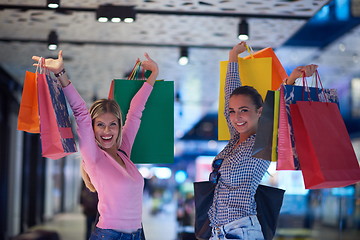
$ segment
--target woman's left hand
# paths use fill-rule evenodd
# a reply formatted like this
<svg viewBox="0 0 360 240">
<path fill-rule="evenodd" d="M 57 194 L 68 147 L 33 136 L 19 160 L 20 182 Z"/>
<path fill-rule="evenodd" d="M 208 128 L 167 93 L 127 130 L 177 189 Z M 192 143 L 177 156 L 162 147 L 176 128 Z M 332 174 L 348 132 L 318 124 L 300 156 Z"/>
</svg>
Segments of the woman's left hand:
<svg viewBox="0 0 360 240">
<path fill-rule="evenodd" d="M 309 65 L 303 66 L 299 66 L 294 69 L 288 79 L 287 78 L 286 84 L 291 85 L 293 85 L 294 84 L 296 79 L 301 77 L 304 73 L 306 78 L 313 75 L 317 69 L 318 67 L 318 65 L 312 64 Z"/>
<path fill-rule="evenodd" d="M 153 72 L 158 72 L 158 66 L 156 62 L 152 59 L 150 57 L 146 52 L 144 55 L 146 58 L 146 60 L 142 61 L 141 65 L 145 70 L 149 70 Z"/>
<path fill-rule="evenodd" d="M 159 71 L 157 63 L 152 59 L 150 57 L 146 52 L 144 55 L 146 58 L 146 60 L 142 61 L 141 66 L 146 70 L 148 70 L 152 72 L 147 81 L 147 82 L 153 86 L 158 75 Z"/>
</svg>

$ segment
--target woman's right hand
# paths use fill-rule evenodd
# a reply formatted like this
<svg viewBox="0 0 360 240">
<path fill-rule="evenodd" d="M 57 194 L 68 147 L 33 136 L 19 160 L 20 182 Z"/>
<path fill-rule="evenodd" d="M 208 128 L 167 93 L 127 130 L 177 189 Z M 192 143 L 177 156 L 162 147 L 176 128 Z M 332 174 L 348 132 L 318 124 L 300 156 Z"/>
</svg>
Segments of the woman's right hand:
<svg viewBox="0 0 360 240">
<path fill-rule="evenodd" d="M 64 70 L 64 66 L 62 54 L 62 50 L 60 50 L 58 54 L 58 58 L 56 59 L 48 58 L 43 60 L 45 61 L 40 63 L 40 67 L 46 68 L 47 69 L 55 74 L 57 74 Z M 70 84 L 70 80 L 69 80 L 67 75 L 65 71 L 63 71 L 61 75 L 56 77 L 64 88 Z M 39 62 L 40 58 L 39 56 L 33 56 L 32 59 L 38 62 Z M 35 63 L 34 66 L 39 66 L 39 63 Z"/>
<path fill-rule="evenodd" d="M 229 62 L 238 62 L 238 55 L 245 51 L 246 51 L 246 43 L 247 42 L 243 41 L 239 43 L 232 48 L 229 53 Z"/>
<path fill-rule="evenodd" d="M 49 70 L 54 73 L 58 73 L 65 68 L 64 67 L 64 66 L 62 54 L 62 50 L 60 50 L 58 54 L 58 58 L 56 59 L 49 58 L 45 59 L 43 64 L 41 63 L 40 62 L 40 67 L 43 67 Z M 39 62 L 40 58 L 39 56 L 33 56 L 32 59 L 38 62 Z M 35 62 L 34 66 L 39 66 L 39 64 Z"/>
</svg>

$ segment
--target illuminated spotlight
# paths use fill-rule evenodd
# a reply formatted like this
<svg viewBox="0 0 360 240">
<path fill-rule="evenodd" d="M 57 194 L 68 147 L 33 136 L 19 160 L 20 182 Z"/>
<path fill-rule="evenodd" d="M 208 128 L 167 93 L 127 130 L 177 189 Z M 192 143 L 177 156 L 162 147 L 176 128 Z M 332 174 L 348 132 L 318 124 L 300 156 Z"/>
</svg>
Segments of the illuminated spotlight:
<svg viewBox="0 0 360 240">
<path fill-rule="evenodd" d="M 96 11 L 96 18 L 99 22 L 106 22 L 110 20 L 111 18 L 111 22 L 119 22 L 123 21 L 127 23 L 135 22 L 136 14 L 134 7 L 135 6 L 117 6 L 109 4 L 104 4 L 106 5 L 100 5 Z M 105 21 L 105 17 L 107 20 Z"/>
<path fill-rule="evenodd" d="M 130 23 L 134 22 L 134 18 L 133 18 L 127 17 L 129 18 L 125 18 L 124 21 L 126 23 Z"/>
<path fill-rule="evenodd" d="M 115 17 L 111 19 L 111 22 L 116 23 L 121 22 L 121 18 L 117 17 Z"/>
<path fill-rule="evenodd" d="M 60 4 L 60 0 L 47 0 L 47 4 L 48 8 L 54 8 L 52 9 L 59 8 Z"/>
<path fill-rule="evenodd" d="M 108 18 L 106 17 L 99 17 L 98 19 L 98 23 L 99 22 L 103 23 L 108 22 Z"/>
<path fill-rule="evenodd" d="M 56 50 L 58 46 L 58 36 L 56 32 L 56 30 L 55 32 L 54 30 L 50 32 L 48 36 L 48 49 L 52 51 Z"/>
<path fill-rule="evenodd" d="M 183 66 L 188 64 L 189 63 L 188 52 L 188 48 L 186 47 L 181 47 L 180 50 L 180 56 L 178 60 L 179 65 L 182 65 Z"/>
<path fill-rule="evenodd" d="M 242 41 L 247 41 L 249 38 L 249 26 L 246 20 L 244 19 L 243 18 L 239 24 L 238 33 L 238 39 Z"/>
</svg>

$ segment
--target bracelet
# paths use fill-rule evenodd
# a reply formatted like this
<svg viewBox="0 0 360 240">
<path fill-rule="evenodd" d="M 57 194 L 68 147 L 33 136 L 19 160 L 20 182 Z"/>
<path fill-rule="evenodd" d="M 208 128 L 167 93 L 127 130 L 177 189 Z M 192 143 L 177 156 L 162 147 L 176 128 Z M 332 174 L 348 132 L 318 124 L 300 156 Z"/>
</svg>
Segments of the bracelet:
<svg viewBox="0 0 360 240">
<path fill-rule="evenodd" d="M 287 77 L 284 81 L 285 85 L 289 85 L 288 82 L 287 84 L 288 79 Z M 296 80 L 298 79 L 296 79 L 293 84 L 290 85 L 296 85 L 294 84 L 296 84 Z"/>
<path fill-rule="evenodd" d="M 54 77 L 58 77 L 57 78 L 65 74 L 66 72 L 64 68 L 58 73 L 53 74 L 56 76 Z"/>
</svg>

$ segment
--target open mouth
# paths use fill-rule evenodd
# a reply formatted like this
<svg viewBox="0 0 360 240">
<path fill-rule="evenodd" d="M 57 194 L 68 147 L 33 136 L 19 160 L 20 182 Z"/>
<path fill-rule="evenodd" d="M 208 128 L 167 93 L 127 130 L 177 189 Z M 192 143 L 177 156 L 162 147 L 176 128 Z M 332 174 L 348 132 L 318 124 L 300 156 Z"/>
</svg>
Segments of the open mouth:
<svg viewBox="0 0 360 240">
<path fill-rule="evenodd" d="M 247 123 L 245 122 L 239 122 L 235 124 L 238 126 L 242 126 Z"/>
<path fill-rule="evenodd" d="M 105 141 L 108 141 L 112 139 L 114 137 L 112 136 L 104 136 L 100 137 Z"/>
</svg>

